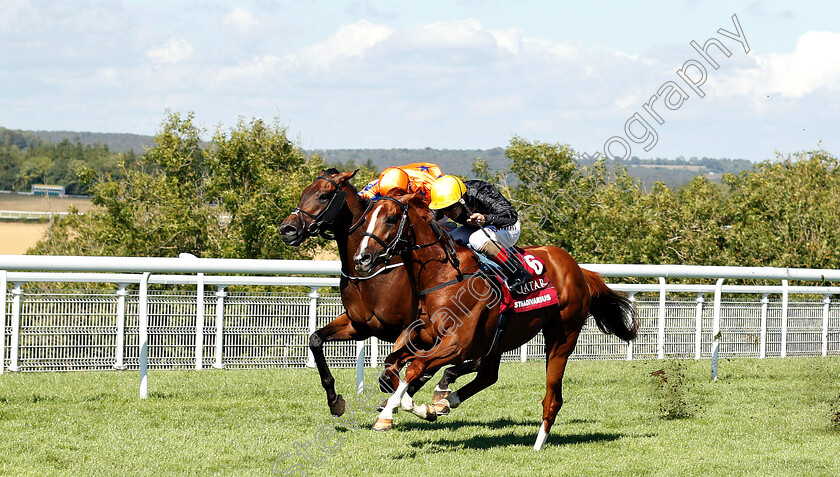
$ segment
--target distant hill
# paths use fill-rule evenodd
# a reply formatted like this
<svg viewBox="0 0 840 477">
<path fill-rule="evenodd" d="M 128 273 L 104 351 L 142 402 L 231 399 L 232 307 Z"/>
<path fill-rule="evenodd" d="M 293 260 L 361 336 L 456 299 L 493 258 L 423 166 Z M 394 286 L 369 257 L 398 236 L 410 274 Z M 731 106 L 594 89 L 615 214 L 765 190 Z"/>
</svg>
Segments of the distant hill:
<svg viewBox="0 0 840 477">
<path fill-rule="evenodd" d="M 78 139 L 82 145 L 91 145 L 98 144 L 107 146 L 110 151 L 120 153 L 124 153 L 132 150 L 138 154 L 142 154 L 145 150 L 145 148 L 154 146 L 154 141 L 152 136 L 141 135 L 125 133 L 104 133 L 61 131 L 26 131 L 45 142 L 59 143 L 66 139 L 73 143 Z"/>
<path fill-rule="evenodd" d="M 472 176 L 472 163 L 477 158 L 485 159 L 492 170 L 505 169 L 510 163 L 502 147 L 483 150 L 466 150 L 434 149 L 430 148 L 420 149 L 345 149 L 313 150 L 307 152 L 320 154 L 328 164 L 346 164 L 350 162 L 361 165 L 369 161 L 381 170 L 387 167 L 418 162 L 430 162 L 440 165 L 444 172 L 468 176 Z"/>
<path fill-rule="evenodd" d="M 329 165 L 372 164 L 380 170 L 390 166 L 418 162 L 431 162 L 440 165 L 444 171 L 472 177 L 472 163 L 477 158 L 484 159 L 493 171 L 508 168 L 510 162 L 501 147 L 482 150 L 426 149 L 395 148 L 391 149 L 317 149 L 305 151 L 309 154 L 319 154 Z M 702 175 L 718 183 L 722 175 L 729 172 L 736 173 L 751 168 L 753 163 L 744 159 L 689 158 L 680 157 L 673 159 L 662 158 L 642 159 L 634 157 L 627 161 L 615 163 L 626 167 L 630 175 L 639 179 L 645 189 L 650 189 L 654 182 L 661 181 L 672 189 L 689 182 L 695 175 Z M 131 150 L 141 155 L 146 148 L 154 146 L 153 137 L 135 134 L 58 131 L 29 131 L 11 130 L 0 127 L 0 144 L 8 144 L 23 148 L 28 147 L 39 141 L 58 143 L 66 139 L 72 142 L 79 141 L 84 145 L 98 144 L 107 146 L 110 151 L 121 153 Z"/>
<path fill-rule="evenodd" d="M 506 157 L 503 147 L 484 150 L 441 150 L 428 148 L 422 149 L 337 149 L 308 151 L 321 155 L 330 165 L 351 164 L 361 165 L 370 162 L 380 170 L 390 166 L 419 162 L 431 162 L 440 165 L 444 172 L 472 177 L 472 163 L 477 157 L 486 160 L 491 170 L 506 169 L 510 164 L 510 160 Z M 667 159 L 663 158 L 645 159 L 634 157 L 627 161 L 612 161 L 611 166 L 626 166 L 629 175 L 639 179 L 644 189 L 649 190 L 655 182 L 663 182 L 670 188 L 676 188 L 690 181 L 694 176 L 703 175 L 713 182 L 719 182 L 725 173 L 737 173 L 752 167 L 754 163 L 742 159 L 686 158 Z M 592 161 L 582 165 L 590 165 Z"/>
</svg>

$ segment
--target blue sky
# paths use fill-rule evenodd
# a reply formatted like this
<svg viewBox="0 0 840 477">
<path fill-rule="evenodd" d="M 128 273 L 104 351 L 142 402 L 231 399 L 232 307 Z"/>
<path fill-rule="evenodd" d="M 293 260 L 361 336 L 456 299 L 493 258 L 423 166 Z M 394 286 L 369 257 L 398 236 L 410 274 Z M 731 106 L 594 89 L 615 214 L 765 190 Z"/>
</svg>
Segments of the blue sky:
<svg viewBox="0 0 840 477">
<path fill-rule="evenodd" d="M 277 119 L 304 148 L 486 148 L 506 145 L 513 135 L 533 140 L 567 143 L 580 152 L 626 154 L 644 157 L 708 156 L 763 160 L 784 153 L 823 147 L 837 154 L 840 99 L 840 7 L 836 2 L 721 1 L 573 2 L 480 0 L 405 2 L 365 1 L 281 0 L 175 2 L 90 0 L 56 1 L 0 0 L 0 126 L 16 129 L 61 130 L 155 134 L 167 110 L 193 113 L 210 134 L 243 118 Z M 715 70 L 689 43 L 703 44 L 715 37 L 731 56 L 711 45 L 709 55 L 720 66 Z M 732 15 L 736 15 L 745 43 L 726 37 L 719 29 L 738 34 Z M 699 95 L 686 81 L 702 82 Z M 662 103 L 670 94 L 671 109 Z M 685 80 L 676 72 L 684 68 Z"/>
</svg>

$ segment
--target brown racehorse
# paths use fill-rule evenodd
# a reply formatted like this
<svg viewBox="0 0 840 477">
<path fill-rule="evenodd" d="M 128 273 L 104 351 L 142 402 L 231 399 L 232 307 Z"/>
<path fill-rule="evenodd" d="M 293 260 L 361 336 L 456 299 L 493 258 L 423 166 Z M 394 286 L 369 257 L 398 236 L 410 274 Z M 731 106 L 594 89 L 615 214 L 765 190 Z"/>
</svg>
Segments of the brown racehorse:
<svg viewBox="0 0 840 477">
<path fill-rule="evenodd" d="M 309 342 L 332 415 L 342 415 L 346 409 L 343 397 L 335 392 L 334 379 L 325 360 L 323 344 L 331 341 L 364 340 L 372 336 L 393 343 L 406 327 L 416 319 L 418 311 L 418 301 L 412 298 L 409 278 L 399 257 L 389 262 L 389 268 L 374 276 L 361 276 L 356 273 L 351 261 L 352 254 L 363 240 L 365 213 L 369 202 L 360 198 L 355 187 L 349 182 L 356 172 L 340 172 L 334 169 L 324 170 L 302 193 L 299 205 L 280 225 L 281 237 L 287 245 L 298 246 L 307 238 L 330 232 L 337 242 L 342 268 L 340 286 L 342 302 L 346 311 L 331 322 L 311 335 Z M 472 362 L 448 370 L 438 385 L 439 389 L 445 389 L 459 376 L 475 371 L 478 365 Z M 432 375 L 424 375 L 409 388 L 408 393 L 411 397 Z M 435 415 L 426 415 L 429 420 L 434 420 Z"/>
<path fill-rule="evenodd" d="M 627 298 L 609 289 L 598 274 L 582 270 L 570 255 L 558 247 L 548 246 L 527 248 L 528 252 L 539 258 L 546 266 L 546 274 L 556 289 L 560 303 L 537 310 L 517 314 L 510 318 L 501 337 L 495 337 L 500 317 L 494 286 L 481 275 L 467 276 L 479 268 L 475 256 L 463 246 L 455 250 L 458 260 L 442 245 L 441 232 L 433 225 L 434 217 L 424 203 L 410 195 L 395 198 L 387 197 L 377 202 L 368 213 L 367 240 L 363 240 L 354 258 L 358 272 L 369 273 L 390 255 L 400 254 L 410 270 L 412 286 L 427 314 L 416 326 L 409 327 L 400 337 L 388 361 L 392 363 L 381 379 L 390 380 L 397 390 L 389 399 L 374 425 L 375 430 L 391 429 L 393 421 L 392 410 L 402 402 L 405 407 L 407 384 L 427 373 L 433 373 L 443 366 L 481 358 L 477 378 L 437 404 L 454 407 L 497 380 L 501 353 L 520 347 L 542 330 L 545 340 L 547 378 L 542 420 L 534 448 L 541 449 L 562 405 L 562 380 L 567 361 L 574 349 L 587 315 L 592 314 L 601 330 L 627 341 L 635 338 L 638 326 L 632 305 Z M 409 361 L 404 380 L 399 380 L 399 369 Z M 395 302 L 403 297 L 392 297 Z"/>
</svg>

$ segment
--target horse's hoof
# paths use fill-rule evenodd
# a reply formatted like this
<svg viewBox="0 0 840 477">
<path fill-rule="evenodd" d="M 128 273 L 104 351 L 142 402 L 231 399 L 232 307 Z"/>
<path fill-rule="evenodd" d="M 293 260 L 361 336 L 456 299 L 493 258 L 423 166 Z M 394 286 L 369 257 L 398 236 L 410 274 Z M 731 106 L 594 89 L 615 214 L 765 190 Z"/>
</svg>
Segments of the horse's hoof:
<svg viewBox="0 0 840 477">
<path fill-rule="evenodd" d="M 438 416 L 444 416 L 450 414 L 450 403 L 445 397 L 434 404 L 434 414 Z"/>
<path fill-rule="evenodd" d="M 432 404 L 436 404 L 438 402 L 442 399 L 447 399 L 451 392 L 452 391 L 448 389 L 446 390 L 441 390 L 435 389 L 432 400 Z"/>
<path fill-rule="evenodd" d="M 424 419 L 429 422 L 434 422 L 437 420 L 437 416 L 436 409 L 433 407 L 429 405 L 425 405 L 426 407 L 426 415 Z"/>
<path fill-rule="evenodd" d="M 393 419 L 376 418 L 377 419 L 372 428 L 373 430 L 378 431 L 387 431 L 393 429 Z"/>
<path fill-rule="evenodd" d="M 338 417 L 344 414 L 346 406 L 343 396 L 340 393 L 337 397 L 336 401 L 329 406 L 331 411 L 332 415 Z"/>
</svg>

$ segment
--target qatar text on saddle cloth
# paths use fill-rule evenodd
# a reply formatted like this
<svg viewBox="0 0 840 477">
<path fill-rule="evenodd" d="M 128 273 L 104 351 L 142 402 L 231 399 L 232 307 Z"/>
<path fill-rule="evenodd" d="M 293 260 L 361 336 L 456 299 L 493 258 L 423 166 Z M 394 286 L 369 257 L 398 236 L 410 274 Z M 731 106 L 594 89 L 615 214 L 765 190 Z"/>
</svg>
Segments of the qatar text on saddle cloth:
<svg viewBox="0 0 840 477">
<path fill-rule="evenodd" d="M 517 254 L 524 264 L 533 271 L 536 276 L 521 288 L 531 291 L 523 295 L 513 296 L 505 284 L 501 282 L 502 297 L 500 304 L 500 313 L 511 312 L 516 313 L 536 310 L 545 307 L 559 303 L 555 288 L 545 276 L 546 267 L 541 260 L 529 253 L 516 247 Z"/>
</svg>

